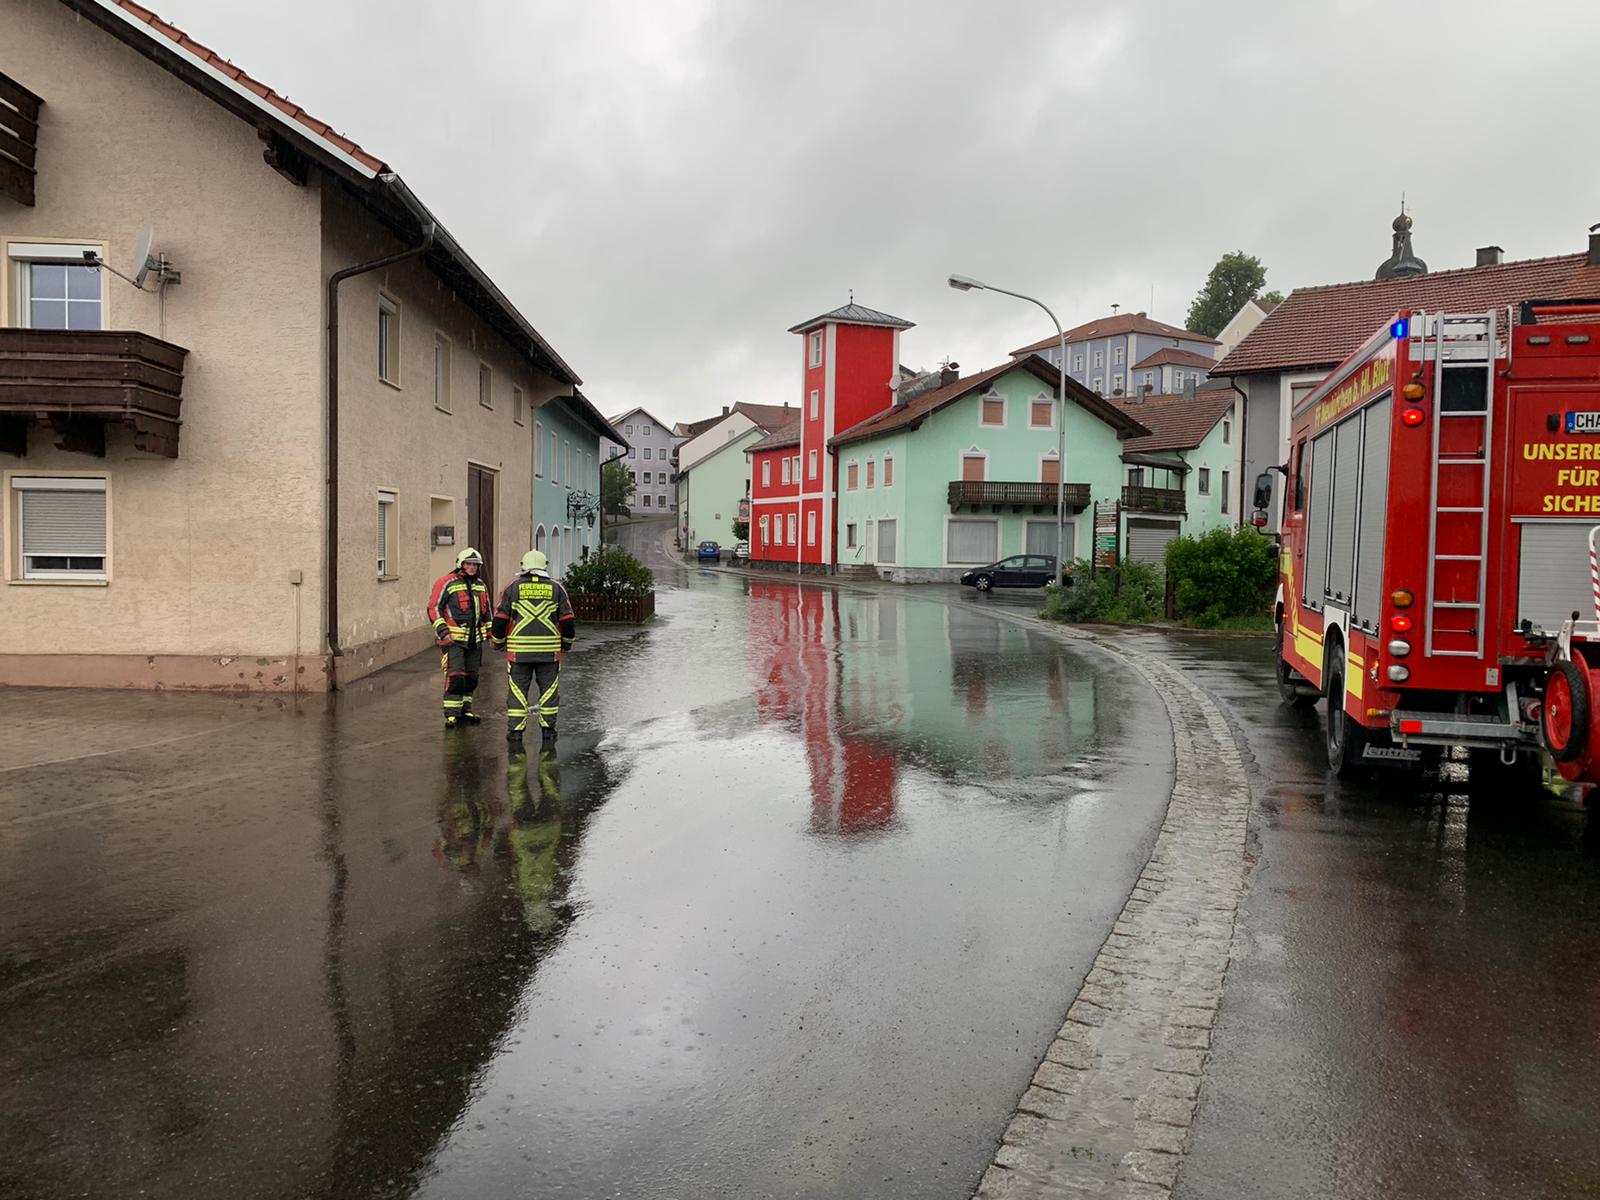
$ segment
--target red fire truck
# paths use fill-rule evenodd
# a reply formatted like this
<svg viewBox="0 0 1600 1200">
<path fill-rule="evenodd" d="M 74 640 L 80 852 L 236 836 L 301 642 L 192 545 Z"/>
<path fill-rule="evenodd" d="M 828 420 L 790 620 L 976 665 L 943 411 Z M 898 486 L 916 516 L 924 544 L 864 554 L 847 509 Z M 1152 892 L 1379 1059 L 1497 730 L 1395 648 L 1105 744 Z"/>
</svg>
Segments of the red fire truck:
<svg viewBox="0 0 1600 1200">
<path fill-rule="evenodd" d="M 1528 301 L 1517 310 L 1468 314 L 1399 312 L 1295 408 L 1284 480 L 1280 568 L 1278 686 L 1286 702 L 1306 707 L 1326 697 L 1329 767 L 1342 776 L 1383 762 L 1420 765 L 1426 748 L 1468 746 L 1476 759 L 1512 766 L 1547 751 L 1567 780 L 1600 781 L 1600 573 L 1594 573 L 1592 536 L 1600 526 L 1600 301 Z M 1257 480 L 1256 507 L 1264 510 L 1271 496 L 1271 477 Z"/>
</svg>

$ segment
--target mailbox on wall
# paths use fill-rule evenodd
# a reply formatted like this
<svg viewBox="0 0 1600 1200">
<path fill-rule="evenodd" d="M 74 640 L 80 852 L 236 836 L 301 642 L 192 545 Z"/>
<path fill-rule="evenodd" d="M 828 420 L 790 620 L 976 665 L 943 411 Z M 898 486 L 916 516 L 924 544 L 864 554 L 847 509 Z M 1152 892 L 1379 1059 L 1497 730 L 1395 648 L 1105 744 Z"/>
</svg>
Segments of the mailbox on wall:
<svg viewBox="0 0 1600 1200">
<path fill-rule="evenodd" d="M 432 547 L 449 546 L 455 543 L 453 526 L 433 526 L 432 531 Z"/>
</svg>

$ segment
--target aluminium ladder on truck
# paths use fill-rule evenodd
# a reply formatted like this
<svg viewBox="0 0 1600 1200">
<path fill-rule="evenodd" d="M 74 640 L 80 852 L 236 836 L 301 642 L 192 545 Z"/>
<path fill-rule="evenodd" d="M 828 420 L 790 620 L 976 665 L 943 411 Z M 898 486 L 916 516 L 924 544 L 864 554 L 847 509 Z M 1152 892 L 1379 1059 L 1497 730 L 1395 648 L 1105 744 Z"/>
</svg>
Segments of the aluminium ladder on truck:
<svg viewBox="0 0 1600 1200">
<path fill-rule="evenodd" d="M 1416 360 L 1433 362 L 1433 394 L 1430 460 L 1427 587 L 1423 652 L 1428 657 L 1482 658 L 1484 652 L 1494 428 L 1495 372 L 1504 351 L 1496 312 L 1473 314 L 1417 314 L 1409 331 Z"/>
</svg>

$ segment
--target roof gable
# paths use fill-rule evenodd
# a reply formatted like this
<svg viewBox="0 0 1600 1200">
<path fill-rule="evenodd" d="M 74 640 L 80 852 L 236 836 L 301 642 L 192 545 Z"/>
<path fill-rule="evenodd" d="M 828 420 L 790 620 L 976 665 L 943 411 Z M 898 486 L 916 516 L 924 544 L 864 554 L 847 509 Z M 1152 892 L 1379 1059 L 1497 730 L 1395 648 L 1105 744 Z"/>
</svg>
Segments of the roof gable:
<svg viewBox="0 0 1600 1200">
<path fill-rule="evenodd" d="M 1193 393 L 1152 395 L 1140 401 L 1124 400 L 1120 404 L 1149 429 L 1147 434 L 1130 438 L 1125 444 L 1124 453 L 1149 453 L 1155 451 L 1190 450 L 1198 447 L 1234 405 L 1238 394 L 1229 389 Z"/>
<path fill-rule="evenodd" d="M 846 305 L 791 327 L 787 332 L 796 333 L 805 333 L 819 325 L 833 323 L 887 327 L 901 330 L 913 328 L 913 323 L 852 302 Z"/>
<path fill-rule="evenodd" d="M 1166 365 L 1170 365 L 1208 370 L 1215 365 L 1216 360 L 1198 353 L 1173 347 L 1168 347 L 1159 350 L 1133 365 L 1132 370 Z"/>
<path fill-rule="evenodd" d="M 1152 319 L 1144 313 L 1119 313 L 1088 322 L 1064 331 L 1065 340 L 1070 344 L 1133 333 L 1177 339 L 1201 344 L 1216 345 L 1217 340 Z M 1014 357 L 1060 346 L 1061 337 L 1047 337 L 1039 341 L 1012 351 Z"/>
</svg>

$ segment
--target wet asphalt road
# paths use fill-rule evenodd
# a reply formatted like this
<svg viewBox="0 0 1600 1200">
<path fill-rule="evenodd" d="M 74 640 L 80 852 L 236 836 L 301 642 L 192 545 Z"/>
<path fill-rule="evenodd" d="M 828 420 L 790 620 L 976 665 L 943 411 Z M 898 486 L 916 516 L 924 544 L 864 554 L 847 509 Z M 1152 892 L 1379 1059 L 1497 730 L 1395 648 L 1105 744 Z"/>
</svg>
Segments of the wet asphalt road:
<svg viewBox="0 0 1600 1200">
<path fill-rule="evenodd" d="M 1171 786 L 1170 736 L 1156 697 L 1101 651 L 1072 649 L 977 613 L 966 595 L 838 590 L 693 570 L 658 554 L 659 525 L 627 532 L 661 570 L 660 619 L 649 631 L 589 631 L 564 672 L 560 758 L 508 761 L 496 723 L 447 735 L 438 727 L 436 666 L 424 655 L 326 702 L 86 692 L 0 692 L 0 1164 L 0 1195 L 37 1197 L 968 1196 L 1149 849 Z M 503 706 L 503 680 L 489 675 L 479 709 Z"/>
<path fill-rule="evenodd" d="M 1191 1149 L 1177 1191 L 1178 1200 L 1245 1200 L 1290 1197 L 1600 1197 L 1600 832 L 1580 802 L 1530 785 L 1473 779 L 1459 763 L 1420 785 L 1392 772 L 1351 787 L 1327 777 L 1321 739 L 1322 707 L 1303 715 L 1280 704 L 1272 687 L 1270 646 L 1258 640 L 1140 637 L 1140 644 L 1170 653 L 1220 699 L 1253 761 L 1252 867 Z"/>
</svg>

